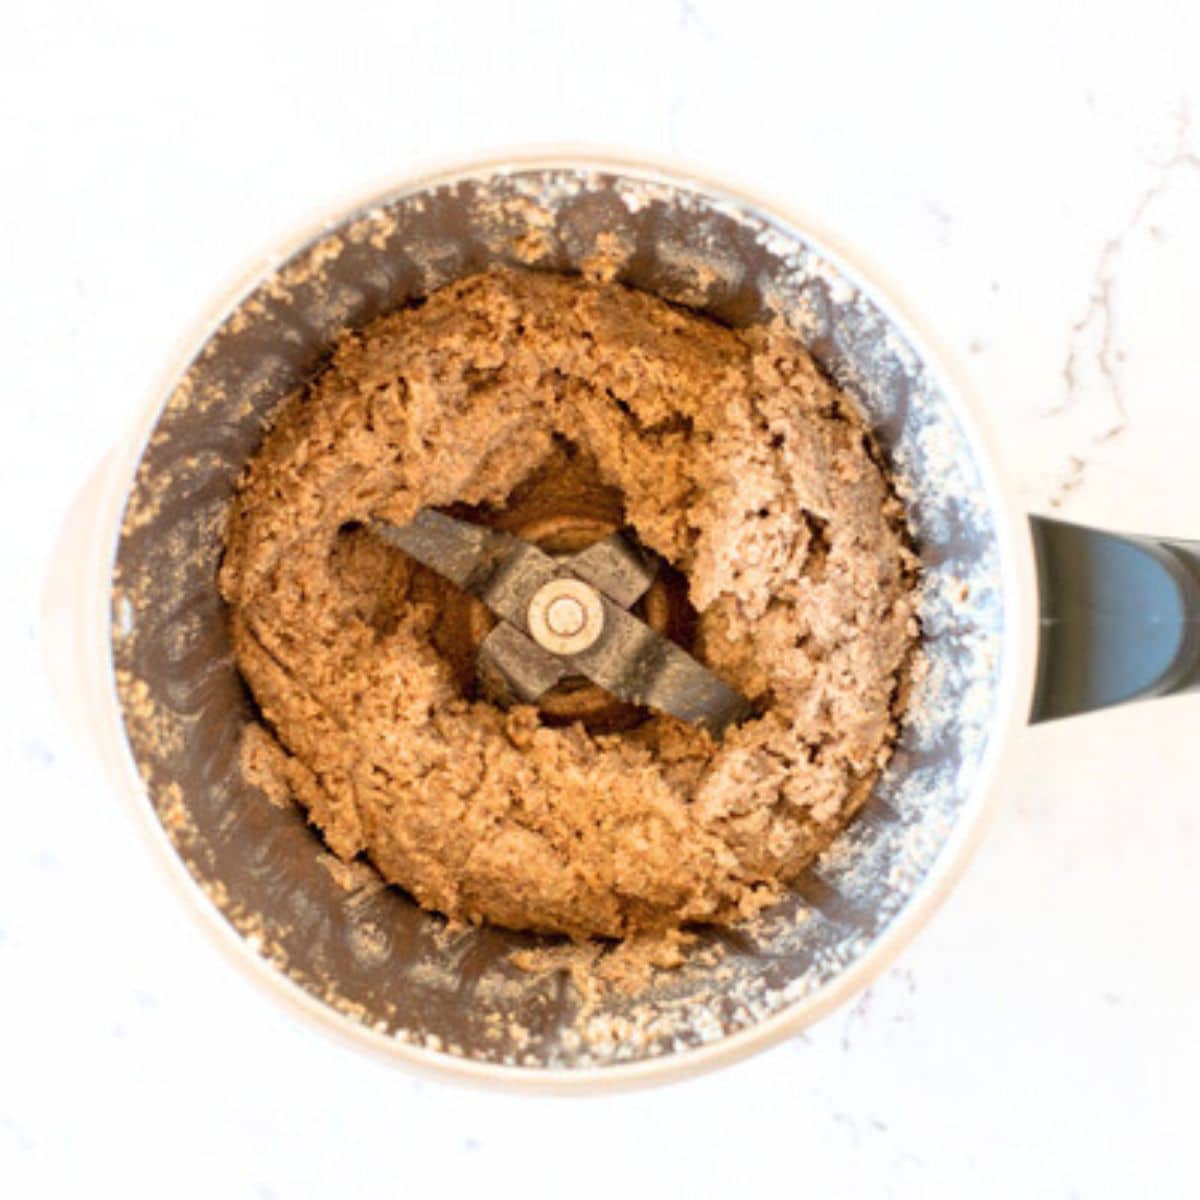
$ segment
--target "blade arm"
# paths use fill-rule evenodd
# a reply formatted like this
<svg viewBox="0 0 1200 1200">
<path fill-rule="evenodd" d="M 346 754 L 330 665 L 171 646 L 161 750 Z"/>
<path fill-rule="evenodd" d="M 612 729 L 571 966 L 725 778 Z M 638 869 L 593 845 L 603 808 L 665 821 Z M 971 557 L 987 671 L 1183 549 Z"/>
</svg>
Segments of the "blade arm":
<svg viewBox="0 0 1200 1200">
<path fill-rule="evenodd" d="M 753 709 L 749 701 L 676 644 L 656 633 L 642 622 L 605 598 L 605 632 L 596 645 L 569 659 L 574 668 L 621 699 L 662 711 L 708 729 L 717 738 L 730 726 L 752 715 Z"/>
<path fill-rule="evenodd" d="M 576 576 L 601 590 L 620 606 L 627 609 L 645 594 L 657 574 L 658 564 L 654 556 L 633 545 L 621 535 L 614 533 L 567 558 L 563 564 Z"/>
</svg>

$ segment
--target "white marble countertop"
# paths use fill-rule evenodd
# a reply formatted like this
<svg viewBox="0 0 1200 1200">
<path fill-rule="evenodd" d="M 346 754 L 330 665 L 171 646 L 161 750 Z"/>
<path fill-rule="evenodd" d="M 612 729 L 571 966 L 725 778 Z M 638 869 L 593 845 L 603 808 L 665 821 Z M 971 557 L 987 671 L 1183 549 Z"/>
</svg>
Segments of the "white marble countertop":
<svg viewBox="0 0 1200 1200">
<path fill-rule="evenodd" d="M 581 141 L 685 158 L 809 210 L 875 259 L 962 358 L 992 415 L 1004 461 L 1029 508 L 1132 529 L 1200 538 L 1200 21 L 1190 3 L 831 4 L 814 6 L 703 2 L 264 5 L 17 3 L 0 38 L 0 139 L 6 161 L 0 310 L 7 434 L 0 442 L 6 568 L 1 593 L 0 763 L 7 792 L 0 864 L 0 1186 L 7 1197 L 84 1195 L 266 1197 L 509 1194 L 558 1196 L 783 1194 L 889 1197 L 1196 1196 L 1200 857 L 1200 694 L 1034 729 L 1019 739 L 994 828 L 961 886 L 925 932 L 876 987 L 802 1037 L 719 1074 L 652 1092 L 572 1101 L 479 1093 L 419 1080 L 301 1028 L 232 970 L 178 907 L 123 807 L 64 738 L 39 668 L 33 636 L 46 547 L 77 485 L 140 404 L 174 341 L 233 271 L 301 217 L 424 162 L 520 144 Z"/>
</svg>

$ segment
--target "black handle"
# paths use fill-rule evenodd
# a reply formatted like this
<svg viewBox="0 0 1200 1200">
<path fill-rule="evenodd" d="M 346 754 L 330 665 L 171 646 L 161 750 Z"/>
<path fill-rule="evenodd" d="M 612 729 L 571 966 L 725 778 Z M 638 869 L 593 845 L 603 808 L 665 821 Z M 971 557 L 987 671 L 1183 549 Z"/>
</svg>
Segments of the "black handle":
<svg viewBox="0 0 1200 1200">
<path fill-rule="evenodd" d="M 1200 543 L 1113 534 L 1043 517 L 1030 517 L 1038 566 L 1040 603 L 1039 662 L 1031 721 L 1039 722 L 1129 701 L 1200 689 Z"/>
</svg>

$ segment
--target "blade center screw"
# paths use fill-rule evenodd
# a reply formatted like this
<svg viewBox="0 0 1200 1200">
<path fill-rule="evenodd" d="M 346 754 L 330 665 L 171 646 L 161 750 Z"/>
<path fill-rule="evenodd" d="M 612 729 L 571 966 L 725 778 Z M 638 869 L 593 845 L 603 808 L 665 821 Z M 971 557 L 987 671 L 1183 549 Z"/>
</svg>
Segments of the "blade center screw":
<svg viewBox="0 0 1200 1200">
<path fill-rule="evenodd" d="M 544 649 L 557 654 L 575 654 L 586 650 L 596 642 L 604 627 L 604 613 L 598 592 L 587 583 L 573 578 L 561 578 L 545 583 L 530 600 L 527 616 L 530 635 Z"/>
</svg>

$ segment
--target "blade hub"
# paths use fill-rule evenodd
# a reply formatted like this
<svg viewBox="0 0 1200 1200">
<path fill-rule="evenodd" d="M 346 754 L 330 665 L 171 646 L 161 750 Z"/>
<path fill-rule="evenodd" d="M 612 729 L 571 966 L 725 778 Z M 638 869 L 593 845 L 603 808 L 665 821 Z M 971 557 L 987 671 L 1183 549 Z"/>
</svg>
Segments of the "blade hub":
<svg viewBox="0 0 1200 1200">
<path fill-rule="evenodd" d="M 562 577 L 544 584 L 531 599 L 527 612 L 527 619 L 530 635 L 543 648 L 559 655 L 578 654 L 595 644 L 604 628 L 604 612 L 598 592 L 590 585 L 576 578 Z"/>
</svg>

